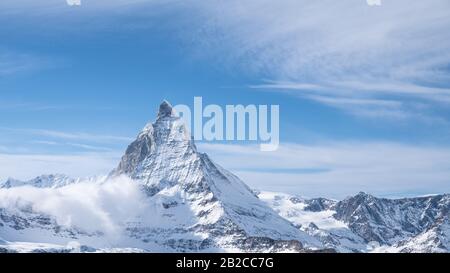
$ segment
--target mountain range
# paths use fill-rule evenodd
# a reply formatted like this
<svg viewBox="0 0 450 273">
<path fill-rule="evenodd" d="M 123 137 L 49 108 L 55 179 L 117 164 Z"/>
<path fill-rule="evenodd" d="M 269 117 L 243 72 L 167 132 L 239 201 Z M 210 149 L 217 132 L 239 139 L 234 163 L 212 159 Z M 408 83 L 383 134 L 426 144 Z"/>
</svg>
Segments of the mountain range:
<svg viewBox="0 0 450 273">
<path fill-rule="evenodd" d="M 117 167 L 106 176 L 77 179 L 57 174 L 40 176 L 29 181 L 10 179 L 0 183 L 0 252 L 277 252 L 450 252 L 450 228 L 449 221 L 450 195 L 446 194 L 414 198 L 394 199 L 379 198 L 363 193 L 338 201 L 324 198 L 308 199 L 283 193 L 263 192 L 251 189 L 237 177 L 217 164 L 206 154 L 199 152 L 183 122 L 167 101 L 160 105 L 156 120 L 152 123 L 148 123 L 128 147 Z M 84 211 L 77 205 L 80 200 L 91 206 Z M 43 205 L 39 196 L 45 196 L 45 201 L 57 206 Z"/>
</svg>

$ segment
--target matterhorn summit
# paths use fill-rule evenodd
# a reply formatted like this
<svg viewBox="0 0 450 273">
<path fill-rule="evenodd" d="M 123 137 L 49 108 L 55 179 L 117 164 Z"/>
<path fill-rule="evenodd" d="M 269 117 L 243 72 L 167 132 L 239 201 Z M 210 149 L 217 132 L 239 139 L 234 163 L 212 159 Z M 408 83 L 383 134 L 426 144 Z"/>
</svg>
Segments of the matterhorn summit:
<svg viewBox="0 0 450 273">
<path fill-rule="evenodd" d="M 208 248 L 230 248 L 248 251 L 262 250 L 266 251 L 299 250 L 305 247 L 316 247 L 320 244 L 313 238 L 297 229 L 262 202 L 258 198 L 240 179 L 215 163 L 205 154 L 198 152 L 193 140 L 183 121 L 168 102 L 164 101 L 160 106 L 156 122 L 147 124 L 138 135 L 136 140 L 129 145 L 118 167 L 110 175 L 126 175 L 142 184 L 145 191 L 149 197 L 160 202 L 162 222 L 174 223 L 166 228 L 158 227 L 159 232 L 169 237 L 175 234 L 181 237 L 185 234 L 194 233 L 202 236 L 199 240 L 190 239 L 188 247 L 197 249 Z M 145 236 L 153 236 L 151 232 Z M 180 241 L 178 245 L 186 244 Z M 188 211 L 189 217 L 185 216 Z"/>
</svg>

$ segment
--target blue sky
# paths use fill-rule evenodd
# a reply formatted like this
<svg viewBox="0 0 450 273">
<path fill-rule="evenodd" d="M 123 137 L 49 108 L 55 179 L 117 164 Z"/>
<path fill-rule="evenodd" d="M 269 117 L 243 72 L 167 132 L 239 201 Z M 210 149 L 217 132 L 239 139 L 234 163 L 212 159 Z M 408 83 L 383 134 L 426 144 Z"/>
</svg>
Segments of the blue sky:
<svg viewBox="0 0 450 273">
<path fill-rule="evenodd" d="M 450 3 L 446 1 L 383 1 L 381 6 L 369 7 L 364 0 L 328 1 L 149 1 L 142 0 L 84 1 L 80 7 L 69 7 L 64 0 L 16 1 L 5 0 L 0 3 L 0 166 L 0 180 L 9 177 L 28 178 L 46 172 L 62 172 L 77 176 L 105 173 L 114 166 L 126 146 L 148 121 L 154 119 L 158 105 L 165 98 L 173 104 L 193 104 L 193 96 L 202 96 L 205 104 L 280 104 L 281 149 L 273 153 L 260 153 L 256 146 L 239 143 L 199 143 L 200 148 L 210 154 L 216 161 L 235 172 L 252 187 L 293 192 L 308 196 L 329 196 L 339 198 L 362 190 L 383 196 L 400 196 L 436 193 L 450 191 L 450 22 Z"/>
</svg>

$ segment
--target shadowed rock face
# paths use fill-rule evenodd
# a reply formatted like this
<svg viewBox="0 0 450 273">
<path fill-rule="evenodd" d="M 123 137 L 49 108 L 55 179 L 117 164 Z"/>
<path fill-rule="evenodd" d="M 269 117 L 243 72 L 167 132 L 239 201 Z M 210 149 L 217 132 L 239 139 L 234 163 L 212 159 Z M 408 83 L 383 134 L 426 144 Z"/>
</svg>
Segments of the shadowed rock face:
<svg viewBox="0 0 450 273">
<path fill-rule="evenodd" d="M 329 209 L 335 205 L 336 203 L 335 201 L 324 198 L 314 198 L 316 199 L 311 199 L 306 201 L 307 205 L 307 207 L 305 207 L 305 210 L 315 212 L 317 212 Z"/>
<path fill-rule="evenodd" d="M 161 118 L 175 116 L 175 114 L 172 105 L 168 102 L 164 100 L 161 104 L 159 108 L 158 117 L 158 119 Z"/>
<path fill-rule="evenodd" d="M 152 144 L 153 142 L 151 138 L 153 136 L 147 134 L 140 137 L 140 138 L 129 145 L 124 156 L 123 157 L 116 170 L 114 170 L 112 174 L 117 175 L 121 174 L 125 174 L 133 176 L 133 172 L 137 169 L 139 164 L 143 161 L 150 152 L 152 148 Z"/>
<path fill-rule="evenodd" d="M 323 198 L 307 199 L 282 193 L 258 192 L 259 197 L 282 216 L 289 220 L 299 228 L 321 241 L 326 247 L 335 249 L 340 252 L 365 252 L 369 251 L 382 252 L 450 252 L 450 227 L 449 223 L 450 195 L 447 194 L 414 198 L 392 199 L 378 198 L 362 192 L 342 201 L 336 201 Z"/>
<path fill-rule="evenodd" d="M 380 243 L 389 245 L 398 242 L 401 238 L 414 236 L 429 229 L 443 218 L 448 218 L 448 213 L 450 206 L 450 199 L 448 194 L 425 197 L 397 199 L 389 199 L 377 198 L 364 193 L 359 194 L 337 203 L 335 208 L 336 212 L 335 217 L 346 222 L 353 231 L 367 241 L 375 241 Z"/>
</svg>

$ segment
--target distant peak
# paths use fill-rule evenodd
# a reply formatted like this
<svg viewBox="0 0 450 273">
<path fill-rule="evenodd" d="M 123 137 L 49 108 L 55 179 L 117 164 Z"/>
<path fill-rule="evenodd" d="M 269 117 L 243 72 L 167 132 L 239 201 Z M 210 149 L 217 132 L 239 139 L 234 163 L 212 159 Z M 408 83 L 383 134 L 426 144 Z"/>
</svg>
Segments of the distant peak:
<svg viewBox="0 0 450 273">
<path fill-rule="evenodd" d="M 363 191 L 360 192 L 356 195 L 353 197 L 352 198 L 359 200 L 370 201 L 378 199 L 374 196 L 365 192 L 361 192 Z"/>
<path fill-rule="evenodd" d="M 356 198 L 360 198 L 365 199 L 372 197 L 371 195 L 365 192 L 361 191 L 359 193 L 352 197 Z"/>
<path fill-rule="evenodd" d="M 158 114 L 158 118 L 167 117 L 173 116 L 174 115 L 174 111 L 172 106 L 168 101 L 164 100 L 160 105 Z"/>
</svg>

